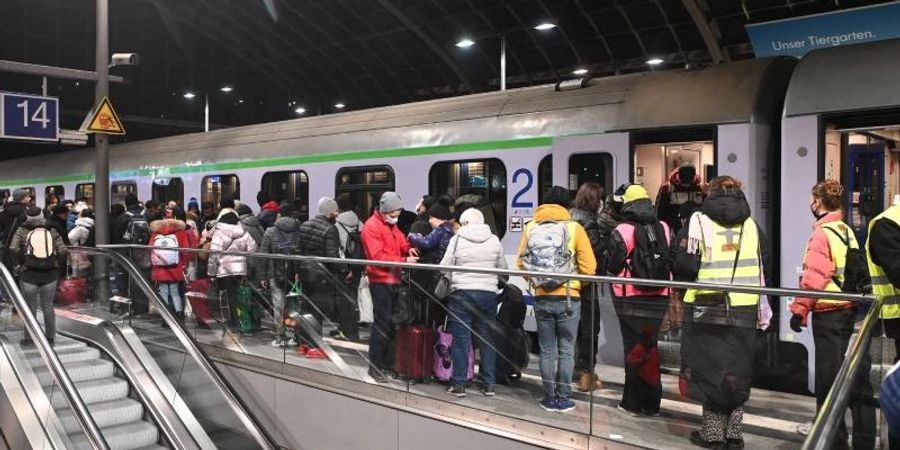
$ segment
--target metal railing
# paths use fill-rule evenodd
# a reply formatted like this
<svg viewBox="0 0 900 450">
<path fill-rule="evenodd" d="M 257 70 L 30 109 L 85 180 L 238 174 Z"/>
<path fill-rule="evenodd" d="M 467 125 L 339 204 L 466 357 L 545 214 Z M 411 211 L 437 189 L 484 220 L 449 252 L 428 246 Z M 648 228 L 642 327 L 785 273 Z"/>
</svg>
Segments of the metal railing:
<svg viewBox="0 0 900 450">
<path fill-rule="evenodd" d="M 35 316 L 25 301 L 22 293 L 11 274 L 5 265 L 0 264 L 0 280 L 9 294 L 23 321 L 26 331 L 26 335 L 30 335 L 39 353 L 46 364 L 55 381 L 61 386 L 64 397 L 69 405 L 75 413 L 74 415 L 93 448 L 100 450 L 106 450 L 110 448 L 80 395 L 57 355 L 48 341 Z"/>
<path fill-rule="evenodd" d="M 204 373 L 215 385 L 222 394 L 231 409 L 250 433 L 252 437 L 262 448 L 273 449 L 279 448 L 276 441 L 253 416 L 248 413 L 249 407 L 238 398 L 233 389 L 224 379 L 221 373 L 211 364 L 208 356 L 200 349 L 192 338 L 186 333 L 172 313 L 159 297 L 158 293 L 130 260 L 104 246 L 100 248 L 82 247 L 72 247 L 69 251 L 102 256 L 111 258 L 114 263 L 125 269 L 129 274 L 131 279 L 146 296 L 155 302 L 160 315 L 170 328 L 186 351 L 199 366 Z"/>
</svg>

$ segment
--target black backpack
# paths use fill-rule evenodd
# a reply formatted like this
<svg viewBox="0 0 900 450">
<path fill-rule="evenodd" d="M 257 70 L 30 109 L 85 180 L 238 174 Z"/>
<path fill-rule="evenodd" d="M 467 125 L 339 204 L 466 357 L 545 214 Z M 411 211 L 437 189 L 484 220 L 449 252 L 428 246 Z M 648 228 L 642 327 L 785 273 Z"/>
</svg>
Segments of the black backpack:
<svg viewBox="0 0 900 450">
<path fill-rule="evenodd" d="M 631 277 L 636 278 L 656 280 L 669 280 L 670 276 L 668 256 L 669 247 L 664 228 L 660 221 L 653 224 L 645 224 L 633 223 L 634 229 L 634 238 L 635 246 L 631 256 L 630 269 Z M 637 288 L 643 290 L 659 290 L 659 287 L 637 285 Z"/>
<path fill-rule="evenodd" d="M 347 234 L 347 240 L 344 250 L 344 258 L 349 259 L 358 259 L 362 260 L 366 258 L 361 238 L 359 231 L 350 231 L 343 224 L 339 224 Z"/>
<path fill-rule="evenodd" d="M 850 243 L 849 235 L 846 229 L 843 236 L 837 231 L 829 227 L 822 227 L 834 234 L 847 248 L 843 283 L 839 281 L 836 276 L 832 277 L 833 282 L 840 288 L 842 292 L 860 294 L 869 292 L 871 288 L 871 279 L 868 268 L 867 256 L 864 250 L 859 248 L 851 248 Z"/>
</svg>

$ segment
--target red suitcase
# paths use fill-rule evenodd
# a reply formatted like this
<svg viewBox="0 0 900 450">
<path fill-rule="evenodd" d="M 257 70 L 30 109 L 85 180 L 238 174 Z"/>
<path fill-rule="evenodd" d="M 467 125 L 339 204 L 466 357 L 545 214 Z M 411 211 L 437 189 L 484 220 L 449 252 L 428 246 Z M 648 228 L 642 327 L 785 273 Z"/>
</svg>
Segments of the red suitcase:
<svg viewBox="0 0 900 450">
<path fill-rule="evenodd" d="M 420 381 L 425 382 L 430 381 L 433 373 L 434 330 L 420 325 L 413 325 L 401 328 L 397 333 L 394 360 L 394 371 L 399 375 L 407 378 L 411 381 Z"/>
<path fill-rule="evenodd" d="M 212 281 L 208 278 L 201 278 L 187 284 L 186 296 L 191 305 L 194 315 L 198 323 L 202 326 L 208 326 L 212 320 L 212 317 L 208 307 L 208 299 Z"/>
<path fill-rule="evenodd" d="M 85 303 L 87 295 L 87 281 L 83 278 L 65 278 L 58 281 L 57 291 L 59 303 L 63 305 L 68 306 Z"/>
</svg>

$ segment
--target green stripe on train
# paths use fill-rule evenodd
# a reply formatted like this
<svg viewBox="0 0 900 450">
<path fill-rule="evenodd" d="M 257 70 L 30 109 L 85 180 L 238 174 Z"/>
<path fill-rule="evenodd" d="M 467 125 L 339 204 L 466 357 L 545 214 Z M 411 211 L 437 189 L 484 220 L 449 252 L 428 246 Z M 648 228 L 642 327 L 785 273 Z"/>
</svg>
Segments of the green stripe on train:
<svg viewBox="0 0 900 450">
<path fill-rule="evenodd" d="M 520 139 L 478 142 L 435 146 L 387 149 L 332 153 L 325 153 L 277 158 L 202 164 L 191 166 L 176 166 L 151 169 L 127 170 L 112 172 L 110 177 L 119 179 L 139 176 L 143 177 L 163 175 L 173 175 L 202 172 L 238 170 L 315 163 L 391 158 L 462 152 L 491 151 L 552 146 L 553 137 L 536 137 Z M 10 180 L 0 180 L 1 186 L 22 186 L 79 181 L 93 182 L 94 176 L 89 174 Z"/>
</svg>

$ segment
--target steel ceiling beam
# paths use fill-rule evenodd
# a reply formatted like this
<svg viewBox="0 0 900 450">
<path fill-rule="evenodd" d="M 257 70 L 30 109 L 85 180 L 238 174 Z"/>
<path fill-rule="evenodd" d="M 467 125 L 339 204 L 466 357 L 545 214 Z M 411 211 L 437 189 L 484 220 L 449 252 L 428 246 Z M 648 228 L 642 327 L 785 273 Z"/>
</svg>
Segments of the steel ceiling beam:
<svg viewBox="0 0 900 450">
<path fill-rule="evenodd" d="M 695 24 L 701 36 L 714 63 L 718 63 L 730 61 L 730 55 L 721 47 L 721 35 L 716 25 L 708 16 L 709 9 L 706 0 L 682 0 L 682 3 L 688 12 Z"/>
<path fill-rule="evenodd" d="M 97 81 L 97 74 L 93 71 L 74 69 L 4 60 L 0 60 L 0 72 L 12 73 L 45 77 L 56 79 L 63 79 L 85 81 Z M 126 83 L 125 78 L 120 76 L 109 76 L 109 82 Z"/>
</svg>

